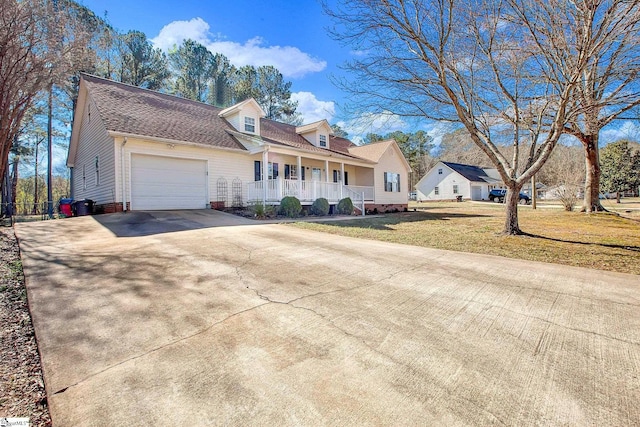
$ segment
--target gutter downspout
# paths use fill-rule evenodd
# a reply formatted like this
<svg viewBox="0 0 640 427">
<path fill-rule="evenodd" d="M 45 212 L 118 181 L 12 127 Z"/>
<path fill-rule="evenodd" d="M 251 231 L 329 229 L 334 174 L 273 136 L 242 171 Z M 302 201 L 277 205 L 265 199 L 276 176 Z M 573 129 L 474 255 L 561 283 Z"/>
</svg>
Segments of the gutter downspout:
<svg viewBox="0 0 640 427">
<path fill-rule="evenodd" d="M 126 176 L 125 171 L 125 164 L 124 147 L 127 142 L 127 137 L 124 137 L 123 141 L 121 145 L 120 153 L 121 161 L 121 172 L 122 190 L 122 194 L 123 212 L 127 212 L 126 188 L 125 177 Z"/>
</svg>

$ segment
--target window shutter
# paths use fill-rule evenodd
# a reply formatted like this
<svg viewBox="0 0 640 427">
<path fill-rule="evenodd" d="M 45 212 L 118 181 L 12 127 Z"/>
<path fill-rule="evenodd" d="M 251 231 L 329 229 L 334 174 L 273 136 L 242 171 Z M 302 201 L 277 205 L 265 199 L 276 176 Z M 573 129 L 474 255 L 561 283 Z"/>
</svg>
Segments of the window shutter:
<svg viewBox="0 0 640 427">
<path fill-rule="evenodd" d="M 278 176 L 278 163 L 273 163 L 273 177 L 275 180 Z"/>
<path fill-rule="evenodd" d="M 388 180 L 388 173 L 386 172 L 384 172 L 384 187 L 385 191 L 389 191 Z"/>
<path fill-rule="evenodd" d="M 344 186 L 349 185 L 348 182 L 348 173 L 346 170 L 344 173 Z"/>
<path fill-rule="evenodd" d="M 301 180 L 305 181 L 305 167 L 303 166 L 301 166 L 301 173 L 300 171 Z"/>
<path fill-rule="evenodd" d="M 397 192 L 400 192 L 401 191 L 400 178 L 400 174 L 397 174 Z"/>
<path fill-rule="evenodd" d="M 338 172 L 337 170 L 333 170 L 333 182 L 336 183 L 338 182 Z"/>
<path fill-rule="evenodd" d="M 261 181 L 262 178 L 261 173 L 261 161 L 254 161 L 254 180 L 257 181 Z"/>
<path fill-rule="evenodd" d="M 290 165 L 286 164 L 285 165 L 285 179 L 290 179 Z"/>
</svg>

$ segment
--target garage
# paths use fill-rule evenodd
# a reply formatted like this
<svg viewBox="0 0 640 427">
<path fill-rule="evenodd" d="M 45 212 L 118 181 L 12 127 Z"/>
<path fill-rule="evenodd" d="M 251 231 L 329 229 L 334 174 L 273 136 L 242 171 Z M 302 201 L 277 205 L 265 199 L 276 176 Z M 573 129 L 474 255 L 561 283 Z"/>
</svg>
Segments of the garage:
<svg viewBox="0 0 640 427">
<path fill-rule="evenodd" d="M 480 186 L 472 186 L 471 188 L 472 192 L 471 196 L 471 200 L 477 201 L 482 200 L 482 187 Z"/>
<path fill-rule="evenodd" d="M 208 203 L 207 184 L 207 160 L 177 158 L 142 154 L 131 154 L 131 210 L 138 210 L 202 209 L 206 208 Z"/>
</svg>

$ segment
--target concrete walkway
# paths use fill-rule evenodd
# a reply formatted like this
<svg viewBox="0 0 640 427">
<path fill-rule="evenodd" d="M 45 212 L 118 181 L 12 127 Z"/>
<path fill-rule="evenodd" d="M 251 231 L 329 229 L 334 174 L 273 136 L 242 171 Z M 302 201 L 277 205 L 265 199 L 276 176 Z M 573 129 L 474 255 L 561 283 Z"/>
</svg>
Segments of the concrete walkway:
<svg viewBox="0 0 640 427">
<path fill-rule="evenodd" d="M 267 225 L 204 212 L 117 214 L 17 225 L 32 313 L 41 354 L 54 426 L 369 425 L 639 425 L 640 415 L 640 277 L 561 266 L 338 237 L 276 224 Z"/>
</svg>

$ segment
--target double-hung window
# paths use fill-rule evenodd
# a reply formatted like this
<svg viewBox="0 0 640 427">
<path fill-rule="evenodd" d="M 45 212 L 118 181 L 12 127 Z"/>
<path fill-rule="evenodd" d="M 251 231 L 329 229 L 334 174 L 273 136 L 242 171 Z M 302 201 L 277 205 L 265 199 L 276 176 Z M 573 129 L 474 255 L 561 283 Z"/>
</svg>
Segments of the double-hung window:
<svg viewBox="0 0 640 427">
<path fill-rule="evenodd" d="M 319 143 L 320 147 L 326 147 L 327 145 L 327 140 L 326 135 L 319 135 Z"/>
<path fill-rule="evenodd" d="M 400 174 L 396 173 L 388 172 L 384 172 L 384 184 L 385 192 L 400 192 Z"/>
<path fill-rule="evenodd" d="M 244 120 L 244 128 L 245 132 L 255 133 L 255 118 L 249 117 L 245 117 Z"/>
</svg>

